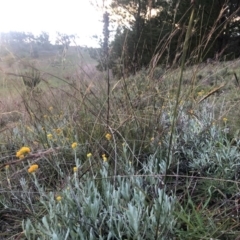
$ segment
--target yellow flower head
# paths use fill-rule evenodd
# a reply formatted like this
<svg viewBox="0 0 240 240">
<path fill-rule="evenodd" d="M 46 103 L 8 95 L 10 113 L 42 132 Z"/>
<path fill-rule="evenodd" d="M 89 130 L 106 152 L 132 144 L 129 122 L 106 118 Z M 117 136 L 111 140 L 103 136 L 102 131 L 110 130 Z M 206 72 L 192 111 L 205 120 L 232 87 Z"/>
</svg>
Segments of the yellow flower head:
<svg viewBox="0 0 240 240">
<path fill-rule="evenodd" d="M 9 169 L 9 165 L 6 165 L 5 168 L 5 170 L 8 170 Z"/>
<path fill-rule="evenodd" d="M 75 149 L 77 146 L 78 145 L 77 142 L 73 142 L 75 143 L 72 143 L 71 147 L 73 148 L 71 149 Z"/>
<path fill-rule="evenodd" d="M 204 95 L 204 90 L 202 90 L 198 92 L 198 96 L 200 96 L 200 97 Z"/>
<path fill-rule="evenodd" d="M 16 157 L 20 158 L 21 154 L 21 152 L 19 150 L 16 154 Z"/>
<path fill-rule="evenodd" d="M 107 159 L 106 154 L 103 154 L 102 157 L 104 162 L 107 162 L 108 158 Z"/>
<path fill-rule="evenodd" d="M 61 196 L 57 196 L 56 199 L 59 203 L 62 199 L 62 197 Z"/>
<path fill-rule="evenodd" d="M 21 154 L 26 154 L 30 153 L 30 148 L 28 147 L 23 147 L 19 150 L 23 153 Z"/>
<path fill-rule="evenodd" d="M 78 167 L 74 166 L 76 167 L 73 167 L 73 172 L 77 172 L 78 171 Z"/>
<path fill-rule="evenodd" d="M 29 147 L 22 147 L 18 152 L 17 150 L 16 157 L 17 157 L 21 159 L 25 157 L 24 156 L 28 154 L 29 152 L 30 154 L 30 150 L 31 151 Z"/>
<path fill-rule="evenodd" d="M 112 136 L 110 133 L 107 133 L 105 136 L 105 137 L 109 142 L 111 140 Z"/>
<path fill-rule="evenodd" d="M 51 134 L 47 134 L 47 138 L 50 139 L 54 138 L 53 137 L 53 135 Z"/>
<path fill-rule="evenodd" d="M 49 110 L 52 111 L 53 109 L 52 105 L 51 107 L 50 105 Z"/>
<path fill-rule="evenodd" d="M 223 119 L 222 119 L 224 123 L 226 123 L 228 119 L 224 117 Z"/>
<path fill-rule="evenodd" d="M 38 165 L 36 164 L 34 164 L 30 166 L 28 170 L 29 173 L 33 173 L 37 171 L 38 167 Z"/>
<path fill-rule="evenodd" d="M 88 158 L 92 157 L 92 153 L 88 153 L 87 155 L 87 159 Z"/>
</svg>

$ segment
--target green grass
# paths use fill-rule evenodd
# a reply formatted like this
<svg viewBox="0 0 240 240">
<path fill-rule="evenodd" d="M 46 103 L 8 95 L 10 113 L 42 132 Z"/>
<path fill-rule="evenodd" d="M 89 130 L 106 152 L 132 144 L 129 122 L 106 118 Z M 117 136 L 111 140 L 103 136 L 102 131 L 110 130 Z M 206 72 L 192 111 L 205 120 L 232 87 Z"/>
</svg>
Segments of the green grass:
<svg viewBox="0 0 240 240">
<path fill-rule="evenodd" d="M 2 73 L 0 82 L 6 87 L 1 89 L 0 138 L 0 180 L 1 192 L 0 201 L 1 239 L 101 239 L 162 239 L 236 239 L 239 234 L 238 198 L 239 172 L 239 107 L 238 86 L 233 73 L 239 77 L 238 61 L 218 63 L 214 65 L 201 64 L 186 68 L 183 74 L 182 90 L 176 116 L 176 124 L 173 135 L 169 161 L 168 163 L 170 137 L 177 91 L 176 83 L 179 78 L 180 70 L 157 68 L 151 78 L 145 70 L 127 78 L 111 79 L 110 104 L 109 113 L 107 102 L 107 84 L 102 74 L 85 74 L 78 69 L 87 65 L 92 66 L 94 62 L 88 59 L 83 63 L 73 48 L 69 53 L 69 64 L 64 68 L 52 67 L 47 61 L 51 56 L 40 57 L 35 63 L 35 67 L 42 73 L 44 78 L 36 88 L 31 90 L 24 85 L 20 78 Z M 16 152 L 24 146 L 28 146 L 32 151 L 22 159 L 16 158 Z M 21 64 L 14 63 L 11 69 L 6 67 L 7 72 L 18 73 L 24 70 Z M 33 174 L 27 171 L 34 163 L 39 167 Z M 71 148 L 74 142 L 78 143 L 76 148 Z M 105 134 L 110 134 L 111 138 L 107 139 Z M 27 63 L 33 63 L 31 59 Z"/>
<path fill-rule="evenodd" d="M 13 92 L 16 88 L 21 91 L 24 90 L 24 86 L 22 83 L 22 79 L 18 75 L 24 74 L 27 71 L 31 70 L 31 67 L 35 67 L 40 71 L 43 81 L 41 82 L 42 88 L 46 88 L 50 86 L 57 87 L 62 85 L 64 86 L 66 80 L 76 80 L 81 74 L 84 78 L 88 75 L 92 76 L 95 72 L 96 61 L 91 58 L 90 57 L 86 49 L 78 47 L 71 46 L 67 52 L 64 62 L 58 52 L 58 50 L 54 48 L 47 50 L 39 52 L 39 56 L 37 58 L 33 58 L 29 57 L 29 53 L 23 50 L 15 52 L 16 50 L 12 52 L 8 48 L 8 52 L 1 57 L 2 61 L 0 63 L 0 86 L 2 86 L 0 90 L 1 96 L 5 96 L 9 94 L 8 88 Z"/>
</svg>

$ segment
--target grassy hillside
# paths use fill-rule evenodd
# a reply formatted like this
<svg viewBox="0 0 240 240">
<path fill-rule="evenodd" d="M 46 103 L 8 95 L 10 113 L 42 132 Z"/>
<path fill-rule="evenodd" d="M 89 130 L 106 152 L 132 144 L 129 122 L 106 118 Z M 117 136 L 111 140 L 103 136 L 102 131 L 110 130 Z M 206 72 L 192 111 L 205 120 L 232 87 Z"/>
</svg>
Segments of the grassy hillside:
<svg viewBox="0 0 240 240">
<path fill-rule="evenodd" d="M 239 143 L 239 78 L 240 74 L 239 61 L 206 63 L 184 68 L 182 89 L 177 107 L 176 126 L 172 129 L 180 69 L 166 69 L 160 66 L 153 71 L 143 70 L 134 76 L 110 79 L 110 92 L 107 88 L 106 74 L 96 72 L 94 68 L 95 63 L 84 50 L 71 47 L 64 62 L 54 62 L 57 52 L 40 53 L 38 58 L 20 57 L 9 54 L 1 57 L 0 140 L 0 180 L 1 192 L 0 201 L 1 239 L 235 239 L 240 235 L 239 228 Z M 36 87 L 27 87 L 20 76 L 40 77 L 41 81 Z"/>
<path fill-rule="evenodd" d="M 39 70 L 42 78 L 41 85 L 45 84 L 49 84 L 53 86 L 59 86 L 65 82 L 60 80 L 69 80 L 75 78 L 80 74 L 84 75 L 88 74 L 93 75 L 95 74 L 95 69 L 96 61 L 91 58 L 88 53 L 87 49 L 82 48 L 80 47 L 70 46 L 65 55 L 63 54 L 61 49 L 57 46 L 52 46 L 46 49 L 39 49 L 37 52 L 37 56 L 31 57 L 29 51 L 28 47 L 21 49 L 16 49 L 9 47 L 3 45 L 0 57 L 1 58 L 0 67 L 1 71 L 0 76 L 1 94 L 8 93 L 7 91 L 10 87 L 11 91 L 16 85 L 18 89 L 21 88 L 22 83 L 22 79 L 18 75 L 23 75 L 27 72 L 31 71 L 32 67 L 33 67 Z"/>
</svg>

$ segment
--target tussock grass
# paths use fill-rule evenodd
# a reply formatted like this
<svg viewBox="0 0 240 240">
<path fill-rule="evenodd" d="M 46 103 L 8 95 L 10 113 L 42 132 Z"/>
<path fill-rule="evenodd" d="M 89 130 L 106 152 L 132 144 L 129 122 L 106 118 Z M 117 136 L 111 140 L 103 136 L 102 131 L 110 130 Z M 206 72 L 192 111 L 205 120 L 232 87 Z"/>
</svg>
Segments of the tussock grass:
<svg viewBox="0 0 240 240">
<path fill-rule="evenodd" d="M 172 68 L 167 70 L 161 66 L 151 69 L 143 69 L 133 76 L 115 79 L 104 73 L 92 72 L 92 61 L 90 66 L 74 64 L 65 70 L 62 65 L 58 73 L 49 71 L 24 60 L 25 69 L 22 64 L 1 72 L 5 78 L 3 84 L 13 94 L 1 97 L 0 122 L 0 215 L 1 239 L 211 239 L 236 239 L 239 235 L 239 154 L 240 141 L 238 128 L 239 124 L 239 99 L 238 95 L 239 61 L 215 63 L 203 63 L 186 67 L 184 57 L 181 68 Z M 39 71 L 40 82 L 34 86 L 21 80 L 21 72 L 27 74 L 33 69 Z M 71 52 L 71 61 L 76 62 L 76 55 Z M 9 80 L 9 76 L 18 81 L 14 84 Z M 188 51 L 186 40 L 184 51 Z M 29 148 L 31 152 L 23 151 Z"/>
<path fill-rule="evenodd" d="M 187 81 L 183 82 L 176 119 L 176 125 L 172 139 L 171 162 L 167 163 L 171 126 L 177 89 L 175 85 L 177 70 L 169 71 L 156 70 L 155 78 L 150 78 L 145 70 L 134 76 L 124 79 L 111 81 L 109 121 L 107 125 L 107 83 L 84 78 L 81 82 L 77 79 L 70 80 L 59 78 L 59 81 L 64 81 L 64 86 L 34 89 L 27 88 L 19 93 L 18 105 L 14 106 L 14 101 L 9 102 L 9 110 L 22 110 L 22 116 L 13 120 L 14 125 L 8 122 L 1 129 L 1 230 L 3 238 L 20 237 L 47 239 L 67 237 L 79 239 L 83 236 L 111 236 L 116 238 L 148 236 L 141 232 L 141 225 L 131 226 L 125 224 L 130 222 L 130 210 L 134 219 L 148 221 L 154 239 L 163 238 L 195 239 L 216 238 L 234 239 L 238 234 L 238 181 L 239 137 L 238 132 L 232 130 L 232 126 L 236 126 L 238 99 L 233 98 L 237 92 L 235 83 L 229 74 L 222 75 L 221 67 L 212 73 L 212 77 L 219 80 L 211 84 L 206 83 L 211 66 L 206 65 L 199 69 L 195 66 L 184 71 L 183 76 Z M 114 218 L 120 214 L 118 220 L 108 225 L 104 224 L 108 217 L 100 218 L 101 213 L 110 211 L 111 201 L 105 194 L 118 194 L 113 189 L 123 191 L 113 199 L 122 202 L 117 205 L 119 209 L 111 213 Z M 15 154 L 23 146 L 29 146 L 32 152 L 21 159 L 17 159 Z M 157 199 L 166 201 L 168 212 L 154 205 Z M 138 209 L 143 203 L 136 200 L 144 198 L 150 212 L 146 209 L 140 214 Z M 28 168 L 35 163 L 40 167 L 35 173 L 28 173 Z M 158 218 L 157 210 L 161 216 L 166 216 L 169 221 Z M 74 142 L 78 143 L 76 149 L 71 147 Z M 80 193 L 83 198 L 81 202 L 77 201 Z M 155 231 L 158 227 L 165 230 L 161 232 Z M 192 79 L 200 74 L 202 79 Z M 108 140 L 105 136 L 108 133 L 112 137 Z M 125 200 L 124 194 L 131 194 Z M 127 193 L 126 187 L 133 189 Z M 92 154 L 91 158 L 87 157 L 88 152 Z M 228 71 L 238 72 L 234 68 Z M 66 211 L 69 215 L 64 218 Z M 228 63 L 229 67 L 235 63 Z M 80 222 L 74 224 L 78 218 Z M 231 110 L 234 114 L 230 117 Z M 5 114 L 5 108 L 1 114 Z"/>
</svg>

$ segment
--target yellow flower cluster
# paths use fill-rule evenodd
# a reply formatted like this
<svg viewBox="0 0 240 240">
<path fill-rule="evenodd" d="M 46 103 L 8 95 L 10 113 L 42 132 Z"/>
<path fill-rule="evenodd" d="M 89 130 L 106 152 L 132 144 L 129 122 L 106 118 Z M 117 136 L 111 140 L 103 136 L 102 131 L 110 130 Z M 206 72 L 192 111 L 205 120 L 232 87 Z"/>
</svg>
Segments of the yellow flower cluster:
<svg viewBox="0 0 240 240">
<path fill-rule="evenodd" d="M 229 120 L 225 117 L 223 119 L 224 124 L 225 123 Z"/>
<path fill-rule="evenodd" d="M 53 135 L 51 134 L 47 134 L 47 138 L 51 140 L 52 138 L 53 140 Z"/>
<path fill-rule="evenodd" d="M 106 154 L 102 154 L 103 161 L 106 162 L 107 162 L 108 158 L 107 160 Z"/>
<path fill-rule="evenodd" d="M 61 196 L 57 196 L 56 199 L 59 203 L 62 199 L 62 197 Z"/>
<path fill-rule="evenodd" d="M 204 95 L 205 91 L 204 93 L 204 90 L 202 90 L 198 92 L 198 96 L 200 96 L 200 97 Z"/>
<path fill-rule="evenodd" d="M 87 156 L 87 158 L 91 158 L 92 157 L 92 153 L 88 153 Z"/>
<path fill-rule="evenodd" d="M 74 144 L 73 142 L 71 146 L 73 150 L 74 149 L 77 147 L 77 142 L 74 142 Z"/>
<path fill-rule="evenodd" d="M 16 157 L 20 158 L 21 159 L 25 157 L 25 154 L 26 156 L 29 152 L 30 154 L 30 150 L 31 151 L 29 147 L 23 147 L 16 153 Z"/>
<path fill-rule="evenodd" d="M 38 165 L 36 164 L 31 165 L 28 169 L 28 173 L 33 173 L 37 171 L 38 167 Z"/>
<path fill-rule="evenodd" d="M 73 171 L 74 173 L 78 171 L 78 167 L 74 166 L 76 167 L 73 167 Z"/>
<path fill-rule="evenodd" d="M 105 137 L 109 142 L 111 140 L 112 136 L 110 133 L 107 133 L 105 136 Z"/>
</svg>

